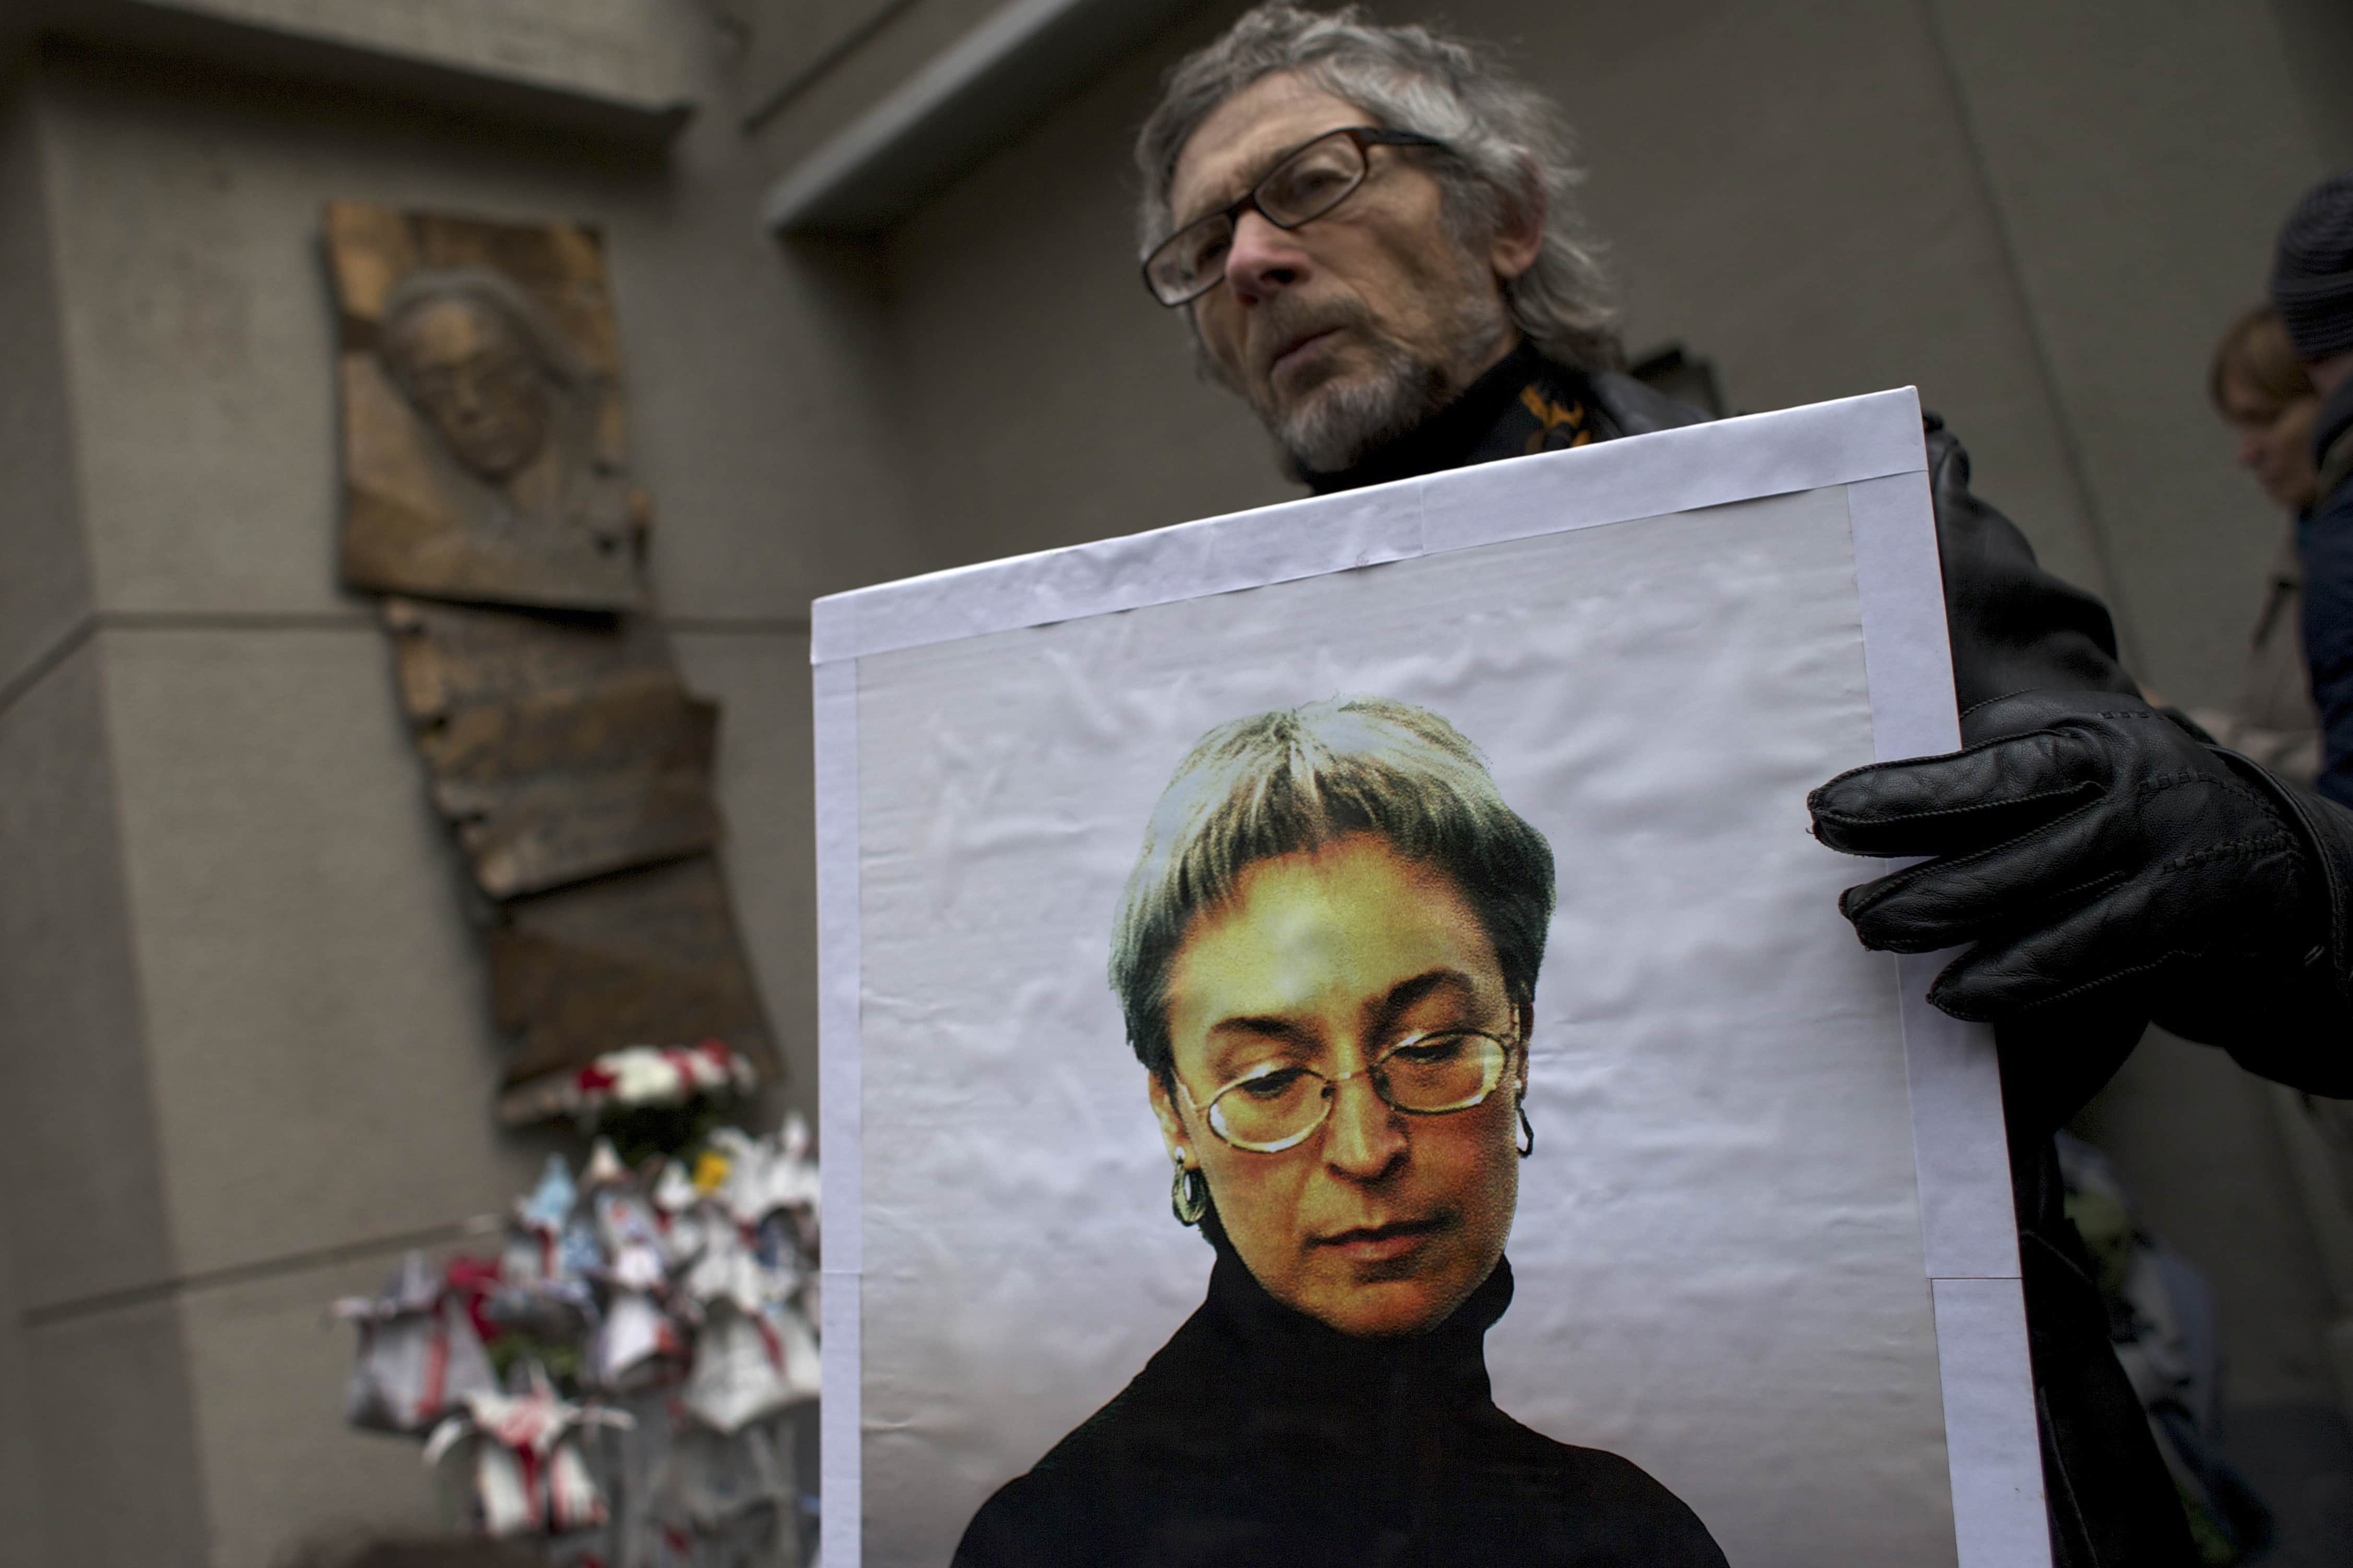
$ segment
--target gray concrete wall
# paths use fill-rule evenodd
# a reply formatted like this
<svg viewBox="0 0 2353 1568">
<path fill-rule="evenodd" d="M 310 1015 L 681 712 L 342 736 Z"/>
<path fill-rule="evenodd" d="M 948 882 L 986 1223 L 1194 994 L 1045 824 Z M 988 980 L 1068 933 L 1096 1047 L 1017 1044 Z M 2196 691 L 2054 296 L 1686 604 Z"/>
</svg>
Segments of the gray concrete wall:
<svg viewBox="0 0 2353 1568">
<path fill-rule="evenodd" d="M 823 0 L 812 6 L 797 0 L 727 0 L 739 12 L 748 36 L 743 58 L 733 63 L 733 102 L 751 121 L 754 152 L 774 170 L 814 149 L 1000 8 L 1003 0 Z"/>
<path fill-rule="evenodd" d="M 1195 378 L 1186 329 L 1145 295 L 1136 269 L 1129 208 L 1128 142 L 1159 73 L 1177 48 L 1210 36 L 1240 5 L 1213 4 L 1156 47 L 1120 65 L 1018 144 L 1002 152 L 902 226 L 888 248 L 902 405 L 924 437 L 914 455 L 915 521 L 943 562 L 964 563 L 1123 533 L 1265 503 L 1300 493 L 1277 474 L 1272 448 L 1243 407 Z"/>
<path fill-rule="evenodd" d="M 502 0 L 488 6 L 474 0 L 16 0 L 0 18 L 0 35 L 62 31 L 146 47 L 191 48 L 214 57 L 298 60 L 305 70 L 395 77 L 415 86 L 439 76 L 447 87 L 460 79 L 494 89 L 486 96 L 533 97 L 543 109 L 559 97 L 605 110 L 575 120 L 615 125 L 640 116 L 655 116 L 696 96 L 703 37 L 678 0 Z"/>
<path fill-rule="evenodd" d="M 2353 58 L 2353 10 L 2335 0 L 2274 0 L 2277 19 L 2310 131 L 2330 169 L 2353 168 L 2353 94 L 2346 91 L 2346 63 Z"/>
<path fill-rule="evenodd" d="M 655 593 L 690 683 L 725 703 L 718 779 L 739 918 L 789 1064 L 776 1105 L 815 1106 L 805 606 L 812 595 L 930 564 L 902 522 L 903 426 L 887 415 L 876 293 L 854 256 L 777 250 L 755 223 L 760 175 L 725 115 L 708 115 L 665 154 L 74 46 L 43 51 L 10 89 L 0 162 L 0 287 L 35 330 L 0 368 L 0 455 L 11 502 L 0 547 L 0 1100 L 26 1108 L 0 1175 L 35 1201 L 11 1205 L 0 1280 L 15 1301 L 0 1337 L 0 1561 L 260 1565 L 322 1524 L 431 1521 L 433 1492 L 413 1444 L 344 1431 L 339 1419 L 351 1335 L 322 1318 L 336 1295 L 374 1290 L 407 1245 L 446 1246 L 525 1186 L 554 1137 L 501 1132 L 491 1119 L 499 1060 L 456 863 L 395 710 L 385 645 L 365 604 L 337 590 L 332 318 L 317 246 L 321 205 L 332 197 L 602 226 L 613 268 L 638 463 L 656 502 Z"/>
<path fill-rule="evenodd" d="M 2054 6 L 2021 0 L 1940 3 L 1936 28 L 1961 91 L 1972 143 L 1997 208 L 2032 339 L 2051 381 L 2060 430 L 2085 480 L 2096 529 L 2106 543 L 2111 601 L 2133 636 L 2136 673 L 2170 699 L 2201 704 L 2226 701 L 2281 524 L 2229 460 L 2228 446 L 2205 399 L 2202 373 L 2222 325 L 2262 295 L 2276 226 L 2297 195 L 2324 171 L 2323 154 L 2299 100 L 2287 47 L 2267 4 L 2152 5 L 2116 0 Z"/>
</svg>

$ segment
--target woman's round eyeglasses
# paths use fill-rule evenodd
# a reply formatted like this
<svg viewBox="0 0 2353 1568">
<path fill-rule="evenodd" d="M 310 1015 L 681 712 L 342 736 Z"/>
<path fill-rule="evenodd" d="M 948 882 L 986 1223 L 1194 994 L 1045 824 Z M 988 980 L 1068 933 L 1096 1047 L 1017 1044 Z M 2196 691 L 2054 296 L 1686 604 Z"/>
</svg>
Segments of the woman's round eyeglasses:
<svg viewBox="0 0 2353 1568">
<path fill-rule="evenodd" d="M 1280 229 L 1291 230 L 1331 211 L 1363 184 L 1370 170 L 1366 148 L 1376 145 L 1444 147 L 1442 142 L 1417 133 L 1370 127 L 1346 127 L 1326 132 L 1286 154 L 1247 195 L 1225 208 L 1190 223 L 1156 246 L 1143 262 L 1145 285 L 1163 306 L 1179 306 L 1208 291 L 1224 276 L 1223 262 L 1242 213 L 1254 209 Z"/>
<path fill-rule="evenodd" d="M 1224 1142 L 1244 1151 L 1272 1153 L 1292 1148 L 1314 1134 L 1329 1119 L 1339 1084 L 1364 1076 L 1381 1100 L 1395 1110 L 1414 1115 L 1440 1115 L 1471 1109 L 1483 1102 L 1504 1079 L 1514 1047 L 1504 1039 L 1480 1031 L 1445 1030 L 1410 1036 L 1388 1047 L 1366 1068 L 1334 1078 L 1287 1061 L 1271 1061 L 1253 1068 L 1210 1096 L 1205 1107 L 1180 1080 L 1179 1092 Z"/>
</svg>

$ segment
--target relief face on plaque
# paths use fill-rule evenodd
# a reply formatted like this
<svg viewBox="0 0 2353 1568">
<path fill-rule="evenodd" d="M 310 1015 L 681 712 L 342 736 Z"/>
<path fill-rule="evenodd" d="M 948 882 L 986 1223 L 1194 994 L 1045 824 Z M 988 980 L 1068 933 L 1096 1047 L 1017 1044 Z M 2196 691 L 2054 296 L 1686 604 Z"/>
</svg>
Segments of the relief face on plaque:
<svg viewBox="0 0 2353 1568">
<path fill-rule="evenodd" d="M 590 243 L 547 246 L 547 262 L 520 279 L 489 259 L 515 247 L 501 226 L 443 219 L 421 234 L 381 209 L 337 207 L 329 226 L 345 302 L 342 387 L 345 411 L 347 500 L 343 572 L 348 586 L 458 600 L 556 609 L 617 611 L 644 608 L 645 501 L 629 482 L 620 440 L 622 412 L 617 378 L 544 297 L 560 292 L 604 317 L 601 253 Z"/>
</svg>

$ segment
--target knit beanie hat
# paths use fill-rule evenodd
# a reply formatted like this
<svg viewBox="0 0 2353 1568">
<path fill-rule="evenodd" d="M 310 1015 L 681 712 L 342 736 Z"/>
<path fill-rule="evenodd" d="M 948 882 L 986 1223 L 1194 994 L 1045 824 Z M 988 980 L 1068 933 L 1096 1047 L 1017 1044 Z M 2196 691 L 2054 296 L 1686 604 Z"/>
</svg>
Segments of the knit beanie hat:
<svg viewBox="0 0 2353 1568">
<path fill-rule="evenodd" d="M 2269 290 L 2298 356 L 2310 363 L 2353 349 L 2353 171 L 2344 171 L 2325 180 L 2303 195 L 2285 221 L 2277 242 Z"/>
</svg>

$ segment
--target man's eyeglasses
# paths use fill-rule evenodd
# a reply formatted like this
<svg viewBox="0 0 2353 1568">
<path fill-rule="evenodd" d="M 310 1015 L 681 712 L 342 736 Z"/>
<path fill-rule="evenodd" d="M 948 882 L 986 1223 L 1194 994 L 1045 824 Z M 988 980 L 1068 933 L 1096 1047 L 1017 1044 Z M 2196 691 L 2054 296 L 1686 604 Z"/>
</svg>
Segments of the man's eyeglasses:
<svg viewBox="0 0 2353 1568">
<path fill-rule="evenodd" d="M 1144 279 L 1155 298 L 1166 307 L 1180 306 L 1210 289 L 1223 276 L 1223 262 L 1242 213 L 1254 209 L 1280 229 L 1291 230 L 1329 212 L 1364 184 L 1369 171 L 1367 147 L 1377 145 L 1444 147 L 1442 142 L 1417 133 L 1368 127 L 1346 127 L 1324 133 L 1287 154 L 1240 200 L 1176 231 L 1150 252 L 1143 265 Z"/>
<path fill-rule="evenodd" d="M 1478 1031 L 1447 1030 L 1412 1036 L 1392 1046 L 1360 1071 L 1332 1078 L 1294 1063 L 1277 1060 L 1260 1065 L 1218 1090 L 1204 1107 L 1180 1080 L 1179 1092 L 1223 1142 L 1244 1151 L 1272 1153 L 1292 1148 L 1314 1134 L 1330 1116 L 1339 1084 L 1365 1076 L 1379 1098 L 1395 1110 L 1413 1115 L 1439 1115 L 1467 1110 L 1482 1103 L 1502 1082 L 1514 1047 L 1502 1038 Z"/>
</svg>

